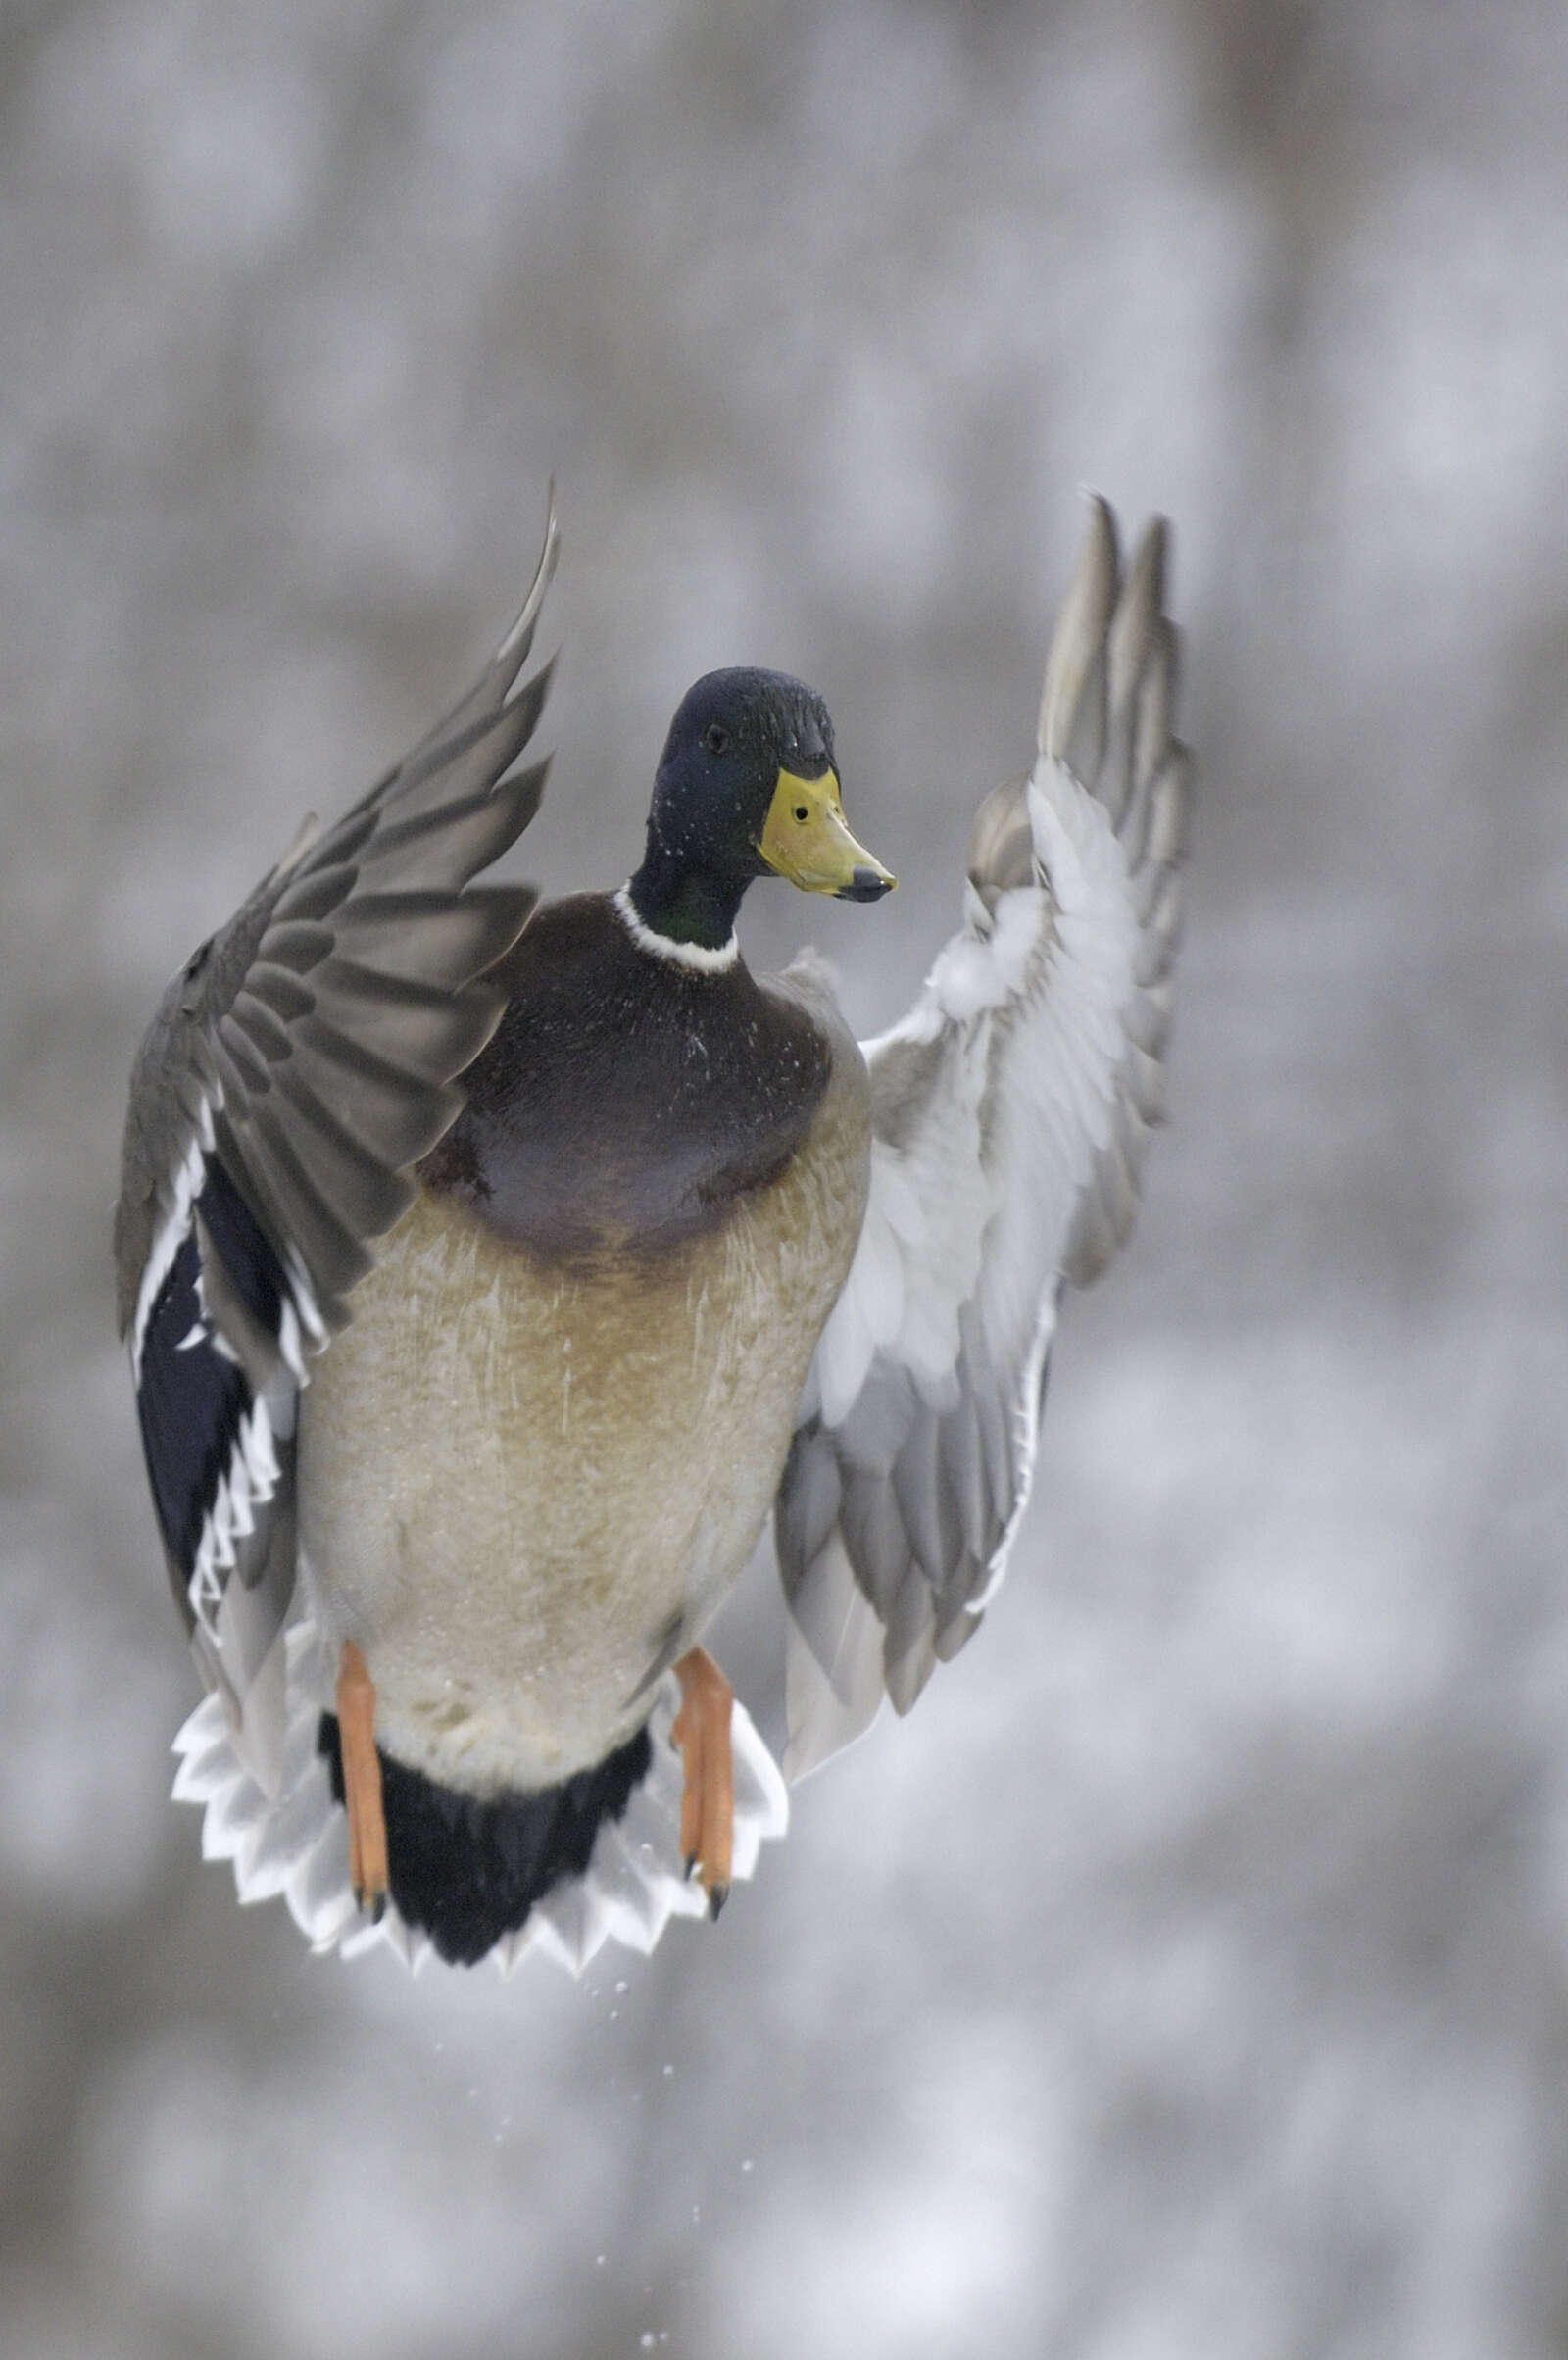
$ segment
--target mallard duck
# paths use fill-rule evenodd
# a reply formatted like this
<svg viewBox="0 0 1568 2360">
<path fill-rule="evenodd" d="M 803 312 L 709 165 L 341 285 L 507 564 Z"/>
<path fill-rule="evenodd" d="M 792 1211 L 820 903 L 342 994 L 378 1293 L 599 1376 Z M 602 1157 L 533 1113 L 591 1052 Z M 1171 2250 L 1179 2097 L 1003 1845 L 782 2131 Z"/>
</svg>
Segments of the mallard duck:
<svg viewBox="0 0 1568 2360">
<path fill-rule="evenodd" d="M 886 1695 L 901 1713 L 980 1627 L 1027 1502 L 1059 1291 L 1096 1274 L 1130 1229 L 1150 1126 L 1158 1118 L 1189 795 L 1187 755 L 1171 735 L 1174 637 L 1162 612 L 1163 525 L 1151 525 L 1123 581 L 1110 511 L 1098 500 L 1047 666 L 1033 768 L 979 806 L 957 931 L 903 1022 L 858 1048 L 817 959 L 755 979 L 735 938 L 742 897 L 761 877 L 871 904 L 896 880 L 848 829 L 827 706 L 802 682 L 760 669 L 710 673 L 680 701 L 656 773 L 643 861 L 617 891 L 539 905 L 528 887 L 480 880 L 538 811 L 547 764 L 523 765 L 551 678 L 526 666 L 558 546 L 554 507 L 525 607 L 468 696 L 331 829 L 307 826 L 246 903 L 171 982 L 134 1064 L 116 1229 L 120 1326 L 128 1344 L 152 1497 L 172 1585 L 208 1696 L 181 1731 L 175 1794 L 205 1807 L 205 1850 L 232 1859 L 243 1898 L 281 1892 L 314 1943 L 468 1961 L 543 1948 L 577 1968 L 611 1936 L 647 1950 L 673 1913 L 713 1913 L 787 1819 L 786 1787 L 864 1730 Z M 702 1642 L 772 1510 L 790 1629 L 784 1777 Z"/>
</svg>

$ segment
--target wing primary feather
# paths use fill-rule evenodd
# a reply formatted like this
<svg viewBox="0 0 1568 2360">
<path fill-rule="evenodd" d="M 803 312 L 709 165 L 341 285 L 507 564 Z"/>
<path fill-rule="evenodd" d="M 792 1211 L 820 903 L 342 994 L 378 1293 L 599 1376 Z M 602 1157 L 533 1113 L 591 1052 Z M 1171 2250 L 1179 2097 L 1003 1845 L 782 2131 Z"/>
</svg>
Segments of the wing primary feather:
<svg viewBox="0 0 1568 2360">
<path fill-rule="evenodd" d="M 1115 525 L 1106 502 L 1091 495 L 1089 521 L 1080 558 L 1048 657 L 1037 726 L 1038 750 L 1050 760 L 1063 761 L 1079 776 L 1095 774 L 1103 741 L 1104 636 L 1114 601 L 1116 582 Z M 1093 766 L 1086 772 L 1078 769 L 1071 758 L 1074 747 L 1094 746 Z"/>
<path fill-rule="evenodd" d="M 544 597 L 556 568 L 559 555 L 560 541 L 553 478 L 548 489 L 546 525 L 543 544 L 534 578 L 522 608 L 498 647 L 495 662 L 500 666 L 511 665 L 514 675 L 526 660 Z"/>
<path fill-rule="evenodd" d="M 398 1088 L 388 1090 L 382 1077 L 357 1061 L 352 1045 L 345 1041 L 343 1056 L 321 1055 L 313 1049 L 298 1060 L 291 1078 L 295 1088 L 317 1106 L 326 1109 L 358 1151 L 390 1179 L 426 1154 L 462 1110 L 463 1093 L 451 1084 L 412 1084 L 406 1077 Z"/>
<path fill-rule="evenodd" d="M 368 891 L 383 892 L 392 888 L 397 873 L 425 883 L 432 850 L 439 855 L 438 865 L 448 886 L 454 890 L 496 860 L 518 834 L 517 798 L 509 781 L 471 788 L 439 804 L 426 807 L 378 830 L 361 865 Z"/>
<path fill-rule="evenodd" d="M 891 1466 L 893 1492 L 912 1554 L 933 1581 L 941 1579 L 950 1561 L 950 1549 L 943 1531 L 943 1517 L 939 1498 L 939 1418 L 929 1404 L 921 1403 Z"/>
<path fill-rule="evenodd" d="M 798 1577 L 816 1560 L 838 1517 L 844 1494 L 835 1452 L 816 1427 L 799 1429 L 792 1440 L 789 1467 L 779 1493 L 778 1527 L 781 1562 Z"/>
<path fill-rule="evenodd" d="M 798 1775 L 866 1725 L 866 1696 L 818 1680 L 824 1614 L 836 1630 L 881 1630 L 883 1681 L 898 1709 L 908 1710 L 931 1669 L 966 1645 L 1005 1569 L 1033 1481 L 1045 1371 L 1064 1279 L 1087 1283 L 1131 1232 L 1150 1129 L 1160 1113 L 1191 801 L 1189 757 L 1171 733 L 1177 640 L 1163 610 L 1167 537 L 1159 519 L 1147 527 L 1120 581 L 1112 514 L 1096 498 L 1044 670 L 1033 773 L 985 799 L 972 827 L 961 929 L 940 953 L 916 1006 L 881 1039 L 866 1045 L 874 1134 L 869 1201 L 855 1260 L 803 1390 L 801 1442 L 787 1459 L 777 1511 L 781 1569 L 802 1643 L 790 1642 L 790 1764 Z"/>
<path fill-rule="evenodd" d="M 357 995 L 340 1010 L 335 1004 L 321 1009 L 299 1027 L 302 1043 L 328 1061 L 391 1093 L 400 1091 L 412 1098 L 442 1089 L 471 1061 L 470 1042 L 481 1046 L 492 1032 L 503 995 L 482 980 L 466 986 L 443 1006 L 433 1008 L 412 998 L 390 999 L 379 1008 L 370 994 Z"/>
<path fill-rule="evenodd" d="M 533 899 L 519 888 L 474 885 L 456 895 L 429 889 L 412 889 L 360 895 L 341 912 L 336 937 L 346 957 L 357 963 L 457 990 L 498 962 L 521 931 Z"/>
<path fill-rule="evenodd" d="M 896 1710 L 903 1716 L 912 1708 L 935 1667 L 933 1599 L 930 1589 L 917 1570 L 911 1567 L 898 1588 L 888 1619 L 884 1651 L 888 1692 Z"/>
<path fill-rule="evenodd" d="M 1190 761 L 1184 751 L 1172 751 L 1154 772 L 1149 792 L 1147 829 L 1143 849 L 1143 861 L 1172 867 L 1185 860 L 1190 816 Z"/>
<path fill-rule="evenodd" d="M 252 1117 L 261 1154 L 259 1159 L 270 1192 L 283 1215 L 283 1233 L 293 1241 L 318 1287 L 320 1311 L 335 1325 L 342 1317 L 337 1302 L 369 1268 L 369 1256 L 353 1230 L 334 1208 L 295 1148 L 290 1134 L 270 1105 L 258 1105 Z"/>
<path fill-rule="evenodd" d="M 372 976 L 371 983 L 385 982 L 389 988 L 385 996 L 357 981 L 352 990 L 324 995 L 319 1009 L 296 1028 L 298 1048 L 351 1073 L 361 1075 L 385 1096 L 416 1094 L 443 1088 L 446 1082 L 466 1069 L 492 1035 L 505 1002 L 503 994 L 481 981 L 445 998 L 422 986 L 401 986 L 397 979 Z"/>
<path fill-rule="evenodd" d="M 426 808 L 439 797 L 466 795 L 476 788 L 494 788 L 530 737 L 549 689 L 551 675 L 548 668 L 532 679 L 514 700 L 500 704 L 469 722 L 453 737 L 437 741 L 405 764 L 379 801 L 378 817 L 388 827 Z"/>
<path fill-rule="evenodd" d="M 531 888 L 468 883 L 514 842 L 537 811 L 548 763 L 514 769 L 540 718 L 553 667 L 522 675 L 559 541 L 552 500 L 543 551 L 521 614 L 479 679 L 432 733 L 322 833 L 313 819 L 229 920 L 189 959 L 166 991 L 136 1058 L 115 1224 L 118 1319 L 128 1340 L 153 1500 L 173 1589 L 205 1679 L 222 1695 L 240 1756 L 268 1794 L 277 1789 L 285 1716 L 282 1636 L 295 1585 L 294 1470 L 298 1389 L 369 1262 L 369 1246 L 412 1199 L 410 1169 L 460 1110 L 458 1077 L 495 1028 L 506 992 L 483 978 L 514 945 L 536 902 Z"/>
<path fill-rule="evenodd" d="M 498 712 L 527 660 L 543 599 L 556 568 L 560 541 L 553 497 L 548 510 L 544 542 L 532 583 L 519 615 L 477 680 L 402 761 L 384 773 L 345 817 L 344 825 L 374 810 L 397 791 L 414 764 L 422 762 L 431 749 L 462 735 L 475 715 Z"/>
<path fill-rule="evenodd" d="M 373 1238 L 385 1232 L 412 1201 L 412 1190 L 395 1167 L 389 1169 L 383 1157 L 349 1127 L 332 1106 L 317 1096 L 300 1074 L 297 1064 L 279 1069 L 276 1092 L 294 1116 L 289 1133 L 303 1166 L 309 1171 L 322 1197 L 357 1237 Z"/>
</svg>

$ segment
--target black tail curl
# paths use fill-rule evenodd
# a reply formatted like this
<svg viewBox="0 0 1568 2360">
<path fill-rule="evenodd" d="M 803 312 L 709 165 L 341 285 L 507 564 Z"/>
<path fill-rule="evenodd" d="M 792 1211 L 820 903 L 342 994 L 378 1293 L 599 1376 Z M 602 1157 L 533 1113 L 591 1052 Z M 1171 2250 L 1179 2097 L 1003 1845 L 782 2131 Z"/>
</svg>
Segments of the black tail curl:
<svg viewBox="0 0 1568 2360">
<path fill-rule="evenodd" d="M 619 1820 L 652 1763 L 652 1742 L 646 1726 L 604 1761 L 554 1786 L 533 1793 L 506 1792 L 484 1800 L 442 1786 L 376 1749 L 381 1770 L 392 1901 L 407 1925 L 427 1931 L 439 1954 L 454 1965 L 478 1963 L 503 1937 L 523 1927 L 532 1906 L 564 1878 L 585 1874 L 601 1825 Z M 334 1714 L 321 1714 L 318 1748 L 329 1764 L 334 1799 L 344 1802 L 339 1727 Z"/>
</svg>

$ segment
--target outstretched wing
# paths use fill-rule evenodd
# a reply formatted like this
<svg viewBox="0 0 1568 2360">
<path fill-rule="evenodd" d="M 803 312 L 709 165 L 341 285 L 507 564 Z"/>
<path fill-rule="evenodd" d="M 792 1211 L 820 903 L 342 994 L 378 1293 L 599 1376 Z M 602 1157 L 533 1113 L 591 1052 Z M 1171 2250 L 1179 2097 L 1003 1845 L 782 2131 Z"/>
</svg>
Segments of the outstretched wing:
<svg viewBox="0 0 1568 2360">
<path fill-rule="evenodd" d="M 120 1330 L 128 1339 L 147 1468 L 171 1577 L 204 1679 L 223 1695 L 242 1759 L 269 1792 L 277 1790 L 284 1726 L 282 1633 L 295 1582 L 294 1460 L 297 1400 L 310 1357 L 348 1317 L 347 1297 L 415 1192 L 409 1169 L 445 1132 L 464 1103 L 457 1080 L 494 1031 L 505 997 L 486 977 L 522 931 L 537 897 L 525 886 L 469 883 L 514 842 L 538 809 L 548 764 L 511 770 L 536 728 L 552 666 L 521 678 L 559 544 L 552 502 L 542 555 L 524 609 L 476 684 L 426 739 L 322 836 L 312 821 L 236 915 L 197 952 L 168 989 L 134 1064 L 115 1228 Z"/>
<path fill-rule="evenodd" d="M 867 1727 L 885 1692 L 906 1712 L 935 1666 L 965 1645 L 1001 1576 L 1030 1490 L 1048 1357 L 1062 1281 L 1093 1279 L 1131 1229 L 1150 1128 L 1159 1118 L 1190 796 L 1190 758 L 1170 732 L 1176 639 L 1162 611 L 1165 526 L 1152 523 L 1122 583 L 1111 515 L 1099 500 L 1047 664 L 1034 770 L 983 803 L 973 827 L 962 929 L 944 947 L 910 1013 L 867 1048 L 874 1129 L 869 1204 L 851 1275 L 817 1346 L 776 1506 L 777 1549 L 790 1611 L 788 1776 L 800 1777 Z"/>
</svg>

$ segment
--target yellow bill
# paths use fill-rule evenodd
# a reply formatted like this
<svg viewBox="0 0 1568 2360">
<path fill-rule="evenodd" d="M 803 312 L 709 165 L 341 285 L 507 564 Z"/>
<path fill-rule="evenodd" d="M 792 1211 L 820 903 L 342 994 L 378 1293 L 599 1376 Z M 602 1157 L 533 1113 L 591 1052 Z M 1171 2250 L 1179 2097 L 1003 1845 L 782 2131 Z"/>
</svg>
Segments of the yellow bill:
<svg viewBox="0 0 1568 2360">
<path fill-rule="evenodd" d="M 850 832 L 843 817 L 839 780 L 831 768 L 809 781 L 781 768 L 758 847 L 768 867 L 803 890 L 862 902 L 874 901 L 895 887 L 897 880 Z"/>
</svg>

